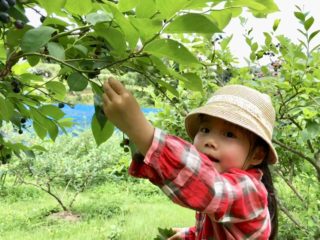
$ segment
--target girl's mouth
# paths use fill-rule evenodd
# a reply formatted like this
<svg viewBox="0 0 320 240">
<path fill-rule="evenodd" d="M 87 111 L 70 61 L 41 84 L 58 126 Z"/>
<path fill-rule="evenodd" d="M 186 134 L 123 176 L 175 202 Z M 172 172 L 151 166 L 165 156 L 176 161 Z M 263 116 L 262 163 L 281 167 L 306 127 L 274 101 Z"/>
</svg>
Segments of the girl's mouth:
<svg viewBox="0 0 320 240">
<path fill-rule="evenodd" d="M 209 156 L 207 157 L 212 161 L 216 163 L 220 163 L 221 162 L 217 159 L 213 157 Z"/>
</svg>

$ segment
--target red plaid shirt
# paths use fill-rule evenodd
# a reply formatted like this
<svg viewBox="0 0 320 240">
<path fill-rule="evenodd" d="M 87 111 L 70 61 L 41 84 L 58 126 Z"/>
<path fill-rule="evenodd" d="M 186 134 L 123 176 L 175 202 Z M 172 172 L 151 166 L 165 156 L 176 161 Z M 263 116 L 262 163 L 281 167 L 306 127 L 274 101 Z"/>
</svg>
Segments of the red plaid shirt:
<svg viewBox="0 0 320 240">
<path fill-rule="evenodd" d="M 168 135 L 156 128 L 152 144 L 143 161 L 136 160 L 132 161 L 129 171 L 130 174 L 136 177 L 147 178 L 154 184 L 160 187 L 165 194 L 174 202 L 182 206 L 196 210 L 196 226 L 190 228 L 186 228 L 183 239 L 190 240 L 209 240 L 256 239 L 263 240 L 268 239 L 271 229 L 270 219 L 267 205 L 267 192 L 261 180 L 262 174 L 260 170 L 252 169 L 246 171 L 235 168 L 221 174 L 216 171 L 211 160 L 205 155 L 197 151 L 193 145 L 175 136 Z"/>
</svg>

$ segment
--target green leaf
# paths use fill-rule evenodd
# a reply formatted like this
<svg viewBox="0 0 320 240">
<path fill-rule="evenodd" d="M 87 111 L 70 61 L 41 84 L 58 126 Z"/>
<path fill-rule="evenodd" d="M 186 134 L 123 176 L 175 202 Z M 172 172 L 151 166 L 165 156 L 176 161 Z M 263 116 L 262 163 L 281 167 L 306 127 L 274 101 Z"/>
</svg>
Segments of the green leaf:
<svg viewBox="0 0 320 240">
<path fill-rule="evenodd" d="M 131 22 L 140 34 L 140 36 L 143 42 L 144 42 L 150 39 L 154 36 L 159 33 L 162 27 L 162 23 L 161 20 L 152 20 L 148 18 L 137 18 L 131 17 L 130 20 Z"/>
<path fill-rule="evenodd" d="M 224 50 L 226 49 L 230 42 L 233 37 L 233 35 L 230 36 L 225 38 L 220 42 L 221 49 Z"/>
<path fill-rule="evenodd" d="M 305 21 L 304 26 L 305 30 L 308 31 L 313 24 L 314 23 L 314 19 L 315 18 L 311 17 Z"/>
<path fill-rule="evenodd" d="M 263 3 L 253 0 L 233 0 L 232 2 L 231 0 L 227 6 L 228 7 L 246 7 L 250 9 L 251 10 L 263 11 L 266 8 Z"/>
<path fill-rule="evenodd" d="M 183 0 L 156 0 L 156 2 L 157 8 L 161 15 L 163 19 L 168 19 L 172 17 L 175 13 L 181 10 L 186 7 L 189 3 L 189 1 Z"/>
<path fill-rule="evenodd" d="M 107 121 L 107 119 L 103 111 L 102 105 L 100 104 L 98 105 L 94 105 L 95 111 L 95 116 L 98 121 L 101 128 L 103 128 Z"/>
<path fill-rule="evenodd" d="M 1 97 L 3 96 L 0 96 L 0 119 L 4 120 L 5 121 L 9 121 L 14 112 L 14 105 L 7 99 Z"/>
<path fill-rule="evenodd" d="M 121 55 L 125 53 L 127 47 L 125 37 L 123 33 L 117 29 L 111 27 L 107 28 L 108 27 L 104 24 L 97 24 L 94 28 L 96 33 L 100 36 L 104 38 L 110 45 L 113 51 Z"/>
<path fill-rule="evenodd" d="M 140 0 L 140 2 L 136 7 L 136 16 L 139 18 L 149 18 L 153 16 L 157 11 L 156 4 L 154 0 Z"/>
<path fill-rule="evenodd" d="M 127 41 L 131 49 L 135 49 L 136 46 L 139 38 L 139 35 L 137 31 L 126 17 L 117 9 L 116 5 L 110 2 L 105 2 L 105 3 L 104 7 L 108 8 L 110 8 L 105 10 L 109 12 L 111 11 L 118 25 L 119 25 L 125 35 L 126 43 Z"/>
<path fill-rule="evenodd" d="M 56 140 L 55 139 L 58 133 L 58 129 L 56 125 L 56 124 L 53 123 L 53 121 L 43 115 L 38 109 L 31 107 L 30 109 L 30 113 L 33 120 L 33 126 L 38 136 L 43 139 L 46 135 L 48 131 L 52 140 Z"/>
<path fill-rule="evenodd" d="M 179 63 L 184 64 L 195 64 L 197 65 L 201 63 L 198 60 L 185 46 L 178 42 L 170 39 L 158 39 L 145 46 L 144 51 L 144 52 L 152 54 L 158 57 L 166 57 L 171 59 Z"/>
<path fill-rule="evenodd" d="M 255 52 L 251 52 L 250 55 L 250 59 L 252 62 L 256 59 L 257 55 L 256 56 Z"/>
<path fill-rule="evenodd" d="M 304 22 L 305 20 L 305 15 L 301 12 L 294 12 L 295 17 L 299 19 L 300 21 Z"/>
<path fill-rule="evenodd" d="M 153 64 L 162 74 L 167 75 L 165 74 L 170 74 L 170 72 L 168 68 L 163 62 L 162 60 L 155 56 L 150 56 L 150 58 Z"/>
<path fill-rule="evenodd" d="M 257 3 L 262 5 L 266 8 L 260 10 L 260 9 L 257 8 L 257 9 L 249 7 L 249 8 L 255 17 L 266 17 L 267 15 L 267 14 L 275 12 L 280 10 L 279 9 L 278 7 L 275 3 L 274 0 L 245 0 L 245 2 L 252 4 Z"/>
<path fill-rule="evenodd" d="M 272 39 L 269 33 L 265 32 L 263 33 L 265 37 L 265 45 L 268 47 L 270 47 L 270 45 L 272 41 Z"/>
<path fill-rule="evenodd" d="M 181 75 L 188 81 L 183 82 L 186 88 L 187 88 L 194 91 L 198 91 L 202 92 L 203 90 L 202 81 L 200 77 L 197 74 L 193 73 L 185 73 Z"/>
<path fill-rule="evenodd" d="M 62 82 L 55 81 L 51 81 L 46 83 L 46 88 L 53 93 L 54 93 L 55 99 L 60 100 L 62 101 L 64 98 L 66 94 L 66 88 Z"/>
<path fill-rule="evenodd" d="M 32 119 L 44 128 L 46 128 L 47 125 L 50 120 L 43 115 L 39 110 L 33 107 L 31 107 L 30 110 L 30 114 Z"/>
<path fill-rule="evenodd" d="M 58 124 L 62 127 L 67 127 L 69 128 L 73 126 L 74 125 L 73 118 L 63 118 L 58 120 Z"/>
<path fill-rule="evenodd" d="M 40 26 L 40 27 L 27 31 L 23 37 L 21 44 L 21 48 L 23 52 L 33 52 L 37 51 L 46 44 L 47 44 L 50 39 L 52 34 L 56 31 L 55 29 L 47 26 Z"/>
<path fill-rule="evenodd" d="M 68 85 L 71 91 L 80 91 L 84 90 L 87 86 L 88 84 L 88 80 L 81 74 L 77 72 L 73 72 L 75 73 L 70 74 L 67 80 Z"/>
<path fill-rule="evenodd" d="M 4 63 L 7 57 L 7 52 L 6 47 L 5 47 L 3 42 L 0 42 L 0 58 Z"/>
<path fill-rule="evenodd" d="M 235 18 L 240 16 L 243 10 L 242 7 L 238 6 L 239 7 L 232 7 L 224 10 L 229 10 L 231 12 L 232 16 L 232 18 Z M 225 5 L 225 8 L 229 7 L 228 6 L 228 1 Z"/>
<path fill-rule="evenodd" d="M 63 27 L 63 28 L 68 26 L 68 23 L 60 19 L 53 17 L 46 17 L 45 22 L 44 20 L 43 25 L 57 25 Z"/>
<path fill-rule="evenodd" d="M 211 34 L 222 31 L 206 16 L 202 14 L 190 13 L 178 17 L 172 22 L 164 29 L 164 32 L 169 33 L 194 33 Z"/>
<path fill-rule="evenodd" d="M 33 127 L 35 131 L 39 138 L 44 139 L 46 137 L 47 133 L 46 127 L 45 129 L 41 124 L 40 124 L 35 121 L 33 121 Z"/>
<path fill-rule="evenodd" d="M 273 31 L 276 31 L 277 30 L 280 23 L 281 19 L 275 19 L 275 20 L 273 24 Z"/>
<path fill-rule="evenodd" d="M 152 240 L 166 240 L 170 237 L 174 235 L 176 233 L 170 228 L 160 228 L 159 226 L 158 231 L 158 235 Z"/>
<path fill-rule="evenodd" d="M 39 63 L 40 59 L 40 56 L 29 56 L 28 55 L 27 60 L 31 67 L 35 66 Z"/>
<path fill-rule="evenodd" d="M 312 120 L 308 120 L 306 126 L 305 130 L 306 130 L 311 138 L 317 138 L 315 137 L 319 136 L 320 132 L 320 127 L 318 123 L 316 121 Z"/>
<path fill-rule="evenodd" d="M 20 75 L 20 81 L 23 83 L 30 84 L 32 82 L 42 82 L 44 81 L 43 77 L 35 74 L 27 73 L 25 73 Z"/>
<path fill-rule="evenodd" d="M 92 90 L 92 92 L 96 95 L 100 96 L 101 97 L 104 92 L 103 91 L 102 86 L 99 86 L 97 83 L 91 82 L 90 83 Z"/>
<path fill-rule="evenodd" d="M 126 12 L 134 8 L 139 4 L 140 0 L 119 0 L 118 3 L 118 7 L 121 12 Z"/>
<path fill-rule="evenodd" d="M 72 47 L 75 49 L 85 56 L 86 55 L 88 54 L 88 50 L 85 46 L 78 44 L 76 44 Z"/>
<path fill-rule="evenodd" d="M 52 13 L 59 12 L 64 6 L 66 2 L 66 0 L 56 0 L 52 1 L 44 0 L 37 0 L 41 7 L 45 9 L 48 15 Z"/>
<path fill-rule="evenodd" d="M 49 120 L 47 125 L 46 127 L 48 130 L 50 138 L 51 138 L 54 142 L 57 136 L 58 136 L 59 130 L 57 125 L 51 120 Z"/>
<path fill-rule="evenodd" d="M 25 9 L 20 6 L 22 5 L 18 4 L 15 4 L 12 8 L 11 6 L 7 12 L 10 16 L 11 17 L 17 20 L 20 20 L 25 23 L 29 22 L 29 20 L 26 15 L 25 13 Z"/>
<path fill-rule="evenodd" d="M 80 15 L 80 16 L 88 14 L 92 9 L 93 5 L 91 1 L 92 0 L 80 0 L 82 1 L 76 0 L 67 0 L 66 4 L 65 5 L 65 9 L 69 12 L 75 15 Z"/>
<path fill-rule="evenodd" d="M 48 50 L 50 55 L 58 59 L 63 60 L 65 59 L 65 51 L 62 45 L 58 43 L 54 42 L 50 42 L 47 44 Z"/>
<path fill-rule="evenodd" d="M 256 52 L 256 51 L 258 48 L 258 44 L 256 42 L 251 45 L 251 50 L 252 52 Z"/>
<path fill-rule="evenodd" d="M 31 29 L 34 29 L 31 26 L 27 25 L 25 25 L 23 29 L 10 28 L 7 32 L 7 39 L 6 43 L 9 47 L 13 47 L 13 48 L 17 46 L 18 45 L 20 45 L 22 40 L 25 33 Z"/>
<path fill-rule="evenodd" d="M 99 11 L 100 12 L 91 13 L 86 16 L 86 19 L 90 24 L 95 25 L 100 22 L 108 22 L 112 21 L 113 17 L 111 13 L 110 13 Z"/>
<path fill-rule="evenodd" d="M 315 30 L 317 31 L 312 32 L 309 37 L 308 40 L 308 42 L 312 42 L 311 41 L 320 31 L 320 30 Z"/>
<path fill-rule="evenodd" d="M 112 136 L 114 130 L 114 126 L 112 125 L 110 121 L 106 121 L 105 125 L 101 128 L 101 127 L 95 113 L 92 118 L 91 125 L 92 132 L 97 145 L 99 146 L 100 145 Z"/>
<path fill-rule="evenodd" d="M 53 105 L 42 105 L 39 109 L 39 111 L 43 114 L 47 116 L 49 116 L 56 120 L 58 120 L 64 117 L 65 113 L 58 107 Z"/>
<path fill-rule="evenodd" d="M 218 28 L 222 30 L 223 29 L 228 25 L 232 18 L 233 14 L 231 9 L 224 9 L 220 10 L 214 10 L 209 14 L 210 18 L 216 22 Z"/>
<path fill-rule="evenodd" d="M 162 86 L 166 88 L 170 93 L 177 97 L 179 97 L 179 94 L 177 90 L 168 83 L 160 79 L 158 79 L 157 82 L 158 83 Z"/>
</svg>

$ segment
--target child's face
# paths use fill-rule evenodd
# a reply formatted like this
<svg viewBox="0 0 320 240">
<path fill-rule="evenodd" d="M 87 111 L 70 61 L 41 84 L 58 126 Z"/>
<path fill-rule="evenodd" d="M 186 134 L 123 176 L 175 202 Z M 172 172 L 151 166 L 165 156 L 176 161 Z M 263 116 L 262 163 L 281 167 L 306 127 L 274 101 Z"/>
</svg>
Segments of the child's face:
<svg viewBox="0 0 320 240">
<path fill-rule="evenodd" d="M 204 115 L 201 121 L 200 127 L 195 137 L 194 142 L 194 146 L 201 152 L 208 156 L 213 162 L 217 170 L 221 173 L 226 171 L 231 168 L 247 169 L 248 168 L 246 160 L 248 156 L 250 148 L 250 138 L 248 132 L 244 129 L 221 119 Z"/>
</svg>

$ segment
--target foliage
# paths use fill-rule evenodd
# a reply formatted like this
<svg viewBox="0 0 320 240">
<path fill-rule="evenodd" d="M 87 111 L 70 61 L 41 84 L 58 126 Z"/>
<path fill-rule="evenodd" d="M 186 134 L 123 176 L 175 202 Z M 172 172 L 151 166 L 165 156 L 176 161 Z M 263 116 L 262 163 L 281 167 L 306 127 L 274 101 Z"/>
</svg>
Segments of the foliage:
<svg viewBox="0 0 320 240">
<path fill-rule="evenodd" d="M 10 172 L 18 178 L 19 182 L 34 186 L 46 192 L 56 199 L 60 205 L 65 210 L 69 210 L 72 206 L 78 194 L 84 191 L 88 188 L 99 183 L 100 184 L 107 180 L 111 175 L 119 177 L 126 175 L 123 170 L 119 170 L 119 164 L 124 169 L 128 160 L 122 153 L 121 147 L 114 149 L 114 143 L 119 141 L 120 136 L 115 136 L 107 143 L 97 148 L 90 132 L 86 131 L 80 132 L 77 137 L 70 135 L 61 136 L 54 145 L 50 142 L 43 144 L 47 151 L 37 153 L 34 157 L 26 158 L 15 161 L 9 165 Z"/>
<path fill-rule="evenodd" d="M 138 1 L 122 0 L 118 2 L 105 0 L 85 1 L 66 0 L 50 2 L 41 0 L 20 0 L 2 10 L 6 17 L 2 22 L 0 46 L 0 105 L 2 110 L 0 116 L 0 126 L 5 122 L 10 122 L 23 134 L 24 121 L 30 119 L 37 135 L 42 139 L 48 137 L 55 140 L 60 130 L 64 131 L 71 123 L 63 118 L 63 112 L 53 102 L 65 103 L 66 91 L 84 91 L 89 85 L 96 96 L 96 111 L 92 119 L 92 131 L 98 146 L 110 137 L 114 129 L 101 112 L 101 108 L 98 103 L 101 98 L 101 80 L 97 77 L 102 70 L 106 69 L 115 74 L 122 75 L 130 71 L 141 73 L 149 85 L 174 93 L 178 99 L 179 97 L 167 80 L 174 78 L 191 89 L 202 89 L 196 71 L 205 68 L 206 64 L 199 61 L 196 48 L 192 46 L 194 40 L 187 40 L 185 33 L 197 35 L 197 41 L 203 39 L 211 39 L 214 34 L 222 31 L 233 17 L 238 17 L 244 7 L 257 17 L 264 17 L 268 14 L 278 10 L 273 1 L 220 1 L 214 2 L 205 0 L 153 1 L 144 0 Z M 8 161 L 12 154 L 22 151 L 34 151 L 29 147 L 19 144 L 12 145 L 10 140 L 6 140 L 0 135 L 2 161 Z M 44 76 L 27 70 L 39 63 L 55 63 L 61 66 L 59 72 L 48 79 Z M 41 19 L 41 24 L 38 28 L 30 25 L 24 13 L 28 7 Z M 23 26 L 18 26 L 11 21 L 13 19 L 19 20 Z M 189 21 L 193 24 L 183 24 Z M 45 12 L 43 15 L 39 8 Z M 168 34 L 173 37 L 166 38 Z"/>
<path fill-rule="evenodd" d="M 54 219 L 52 214 L 58 211 L 55 200 L 48 195 L 39 193 L 38 197 L 29 198 L 20 201 L 10 202 L 10 196 L 2 197 L 0 209 L 1 214 L 0 219 L 0 232 L 3 239 L 13 240 L 28 239 L 57 239 L 64 240 L 78 239 L 82 240 L 91 239 L 93 235 L 95 239 L 109 239 L 113 236 L 116 239 L 126 240 L 134 239 L 149 240 L 154 238 L 157 234 L 157 227 L 167 228 L 174 225 L 183 226 L 189 225 L 193 223 L 193 212 L 186 209 L 182 209 L 168 201 L 160 192 L 151 195 L 143 194 L 137 198 L 139 192 L 143 192 L 147 189 L 158 189 L 151 185 L 144 179 L 133 184 L 123 181 L 108 181 L 100 185 L 96 185 L 81 194 L 74 206 L 74 211 L 81 216 L 77 222 L 71 222 L 65 219 Z M 30 187 L 30 190 L 38 191 Z M 7 183 L 11 184 L 11 180 Z M 134 191 L 131 191 L 134 186 Z"/>
<path fill-rule="evenodd" d="M 162 228 L 158 228 L 158 232 L 159 232 L 158 236 L 155 238 L 153 239 L 156 240 L 165 240 L 174 235 L 174 231 L 172 229 Z"/>
</svg>

